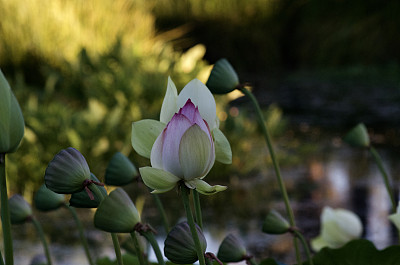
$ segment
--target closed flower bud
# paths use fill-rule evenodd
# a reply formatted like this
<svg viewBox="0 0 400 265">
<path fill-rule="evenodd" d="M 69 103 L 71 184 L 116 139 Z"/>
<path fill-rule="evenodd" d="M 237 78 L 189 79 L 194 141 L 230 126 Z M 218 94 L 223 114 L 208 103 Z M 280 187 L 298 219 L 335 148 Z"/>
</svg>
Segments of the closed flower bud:
<svg viewBox="0 0 400 265">
<path fill-rule="evenodd" d="M 56 193 L 67 194 L 78 192 L 84 189 L 83 181 L 90 179 L 90 172 L 89 167 L 85 159 L 81 153 L 77 150 L 71 147 L 60 151 L 53 159 L 49 164 L 45 172 L 45 183 L 48 188 Z"/>
<path fill-rule="evenodd" d="M 71 196 L 69 202 L 70 206 L 77 208 L 97 208 L 101 201 L 101 198 L 97 198 L 99 197 L 94 192 L 93 195 L 93 199 L 90 198 L 89 195 L 86 190 L 82 190 L 82 191 L 71 194 Z M 105 197 L 107 196 L 107 192 L 105 188 L 102 186 L 97 186 L 97 187 L 103 195 Z M 90 179 L 96 182 L 97 183 L 99 182 L 98 178 L 92 173 Z"/>
<path fill-rule="evenodd" d="M 344 138 L 344 141 L 351 145 L 355 147 L 369 147 L 370 145 L 370 139 L 366 127 L 362 122 L 354 127 L 348 132 Z"/>
<path fill-rule="evenodd" d="M 17 100 L 12 92 L 10 87 L 1 70 L 0 71 L 0 153 L 10 153 L 15 152 L 19 145 L 23 137 L 24 133 L 24 120 L 23 115 Z"/>
<path fill-rule="evenodd" d="M 246 252 L 247 252 L 242 241 L 239 238 L 232 234 L 228 234 L 222 242 L 219 248 L 217 256 L 220 261 L 225 262 L 239 262 L 247 258 Z"/>
<path fill-rule="evenodd" d="M 114 154 L 107 167 L 105 177 L 105 183 L 108 185 L 118 186 L 122 186 L 131 183 L 134 179 L 139 173 L 134 165 L 126 156 L 119 152 Z"/>
<path fill-rule="evenodd" d="M 215 64 L 212 70 L 206 85 L 210 90 L 214 94 L 225 94 L 230 92 L 234 90 L 239 85 L 239 81 L 238 76 L 234 69 L 229 62 L 225 59 L 219 59 Z"/>
<path fill-rule="evenodd" d="M 263 223 L 262 230 L 264 233 L 271 234 L 283 234 L 289 231 L 290 225 L 287 220 L 282 217 L 277 211 L 273 210 L 271 210 L 267 215 Z"/>
<path fill-rule="evenodd" d="M 41 211 L 51 211 L 57 209 L 63 205 L 64 205 L 65 201 L 65 197 L 63 194 L 59 194 L 54 192 L 50 190 L 43 184 L 38 190 L 35 195 L 34 198 L 34 202 L 35 208 Z"/>
<path fill-rule="evenodd" d="M 105 198 L 103 200 L 98 207 L 94 217 L 94 223 L 95 227 L 104 231 L 112 233 L 131 233 L 134 229 L 135 225 L 140 222 L 140 217 L 138 212 L 135 206 L 126 192 L 122 188 L 118 188 L 113 191 Z"/>
<path fill-rule="evenodd" d="M 26 222 L 32 215 L 32 210 L 30 205 L 25 200 L 21 195 L 17 194 L 15 194 L 9 199 L 9 203 L 10 215 L 11 224 L 22 224 Z"/>
<path fill-rule="evenodd" d="M 190 229 L 188 222 L 182 222 L 173 227 L 169 233 L 164 243 L 164 254 L 168 259 L 174 263 L 179 264 L 191 264 L 197 261 L 198 259 L 197 253 L 195 245 Z M 201 248 L 203 253 L 205 253 L 207 247 L 207 243 L 205 238 L 199 226 L 198 227 L 196 223 L 196 228 L 200 241 Z"/>
</svg>

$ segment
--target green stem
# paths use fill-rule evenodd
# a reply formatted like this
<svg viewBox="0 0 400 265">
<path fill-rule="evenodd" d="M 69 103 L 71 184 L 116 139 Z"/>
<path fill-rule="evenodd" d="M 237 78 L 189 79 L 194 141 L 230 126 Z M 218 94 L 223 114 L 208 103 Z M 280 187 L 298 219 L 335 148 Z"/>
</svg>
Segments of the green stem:
<svg viewBox="0 0 400 265">
<path fill-rule="evenodd" d="M 254 258 L 252 258 L 247 261 L 252 265 L 259 265 L 255 262 Z"/>
<path fill-rule="evenodd" d="M 5 154 L 1 152 L 0 157 L 0 188 L 1 210 L 1 217 L 3 233 L 4 246 L 5 258 L 5 265 L 13 265 L 13 248 L 11 232 L 11 227 L 9 207 L 8 202 L 7 185 L 6 176 L 6 172 L 5 168 L 6 168 Z"/>
<path fill-rule="evenodd" d="M 169 232 L 169 225 L 167 217 L 162 203 L 158 195 L 158 194 L 151 193 L 155 201 L 159 212 L 162 218 L 162 222 L 166 233 L 168 234 Z"/>
<path fill-rule="evenodd" d="M 164 259 L 159 247 L 159 246 L 152 232 L 153 231 L 140 231 L 140 234 L 146 238 L 147 240 L 151 245 L 154 251 L 157 258 L 158 262 L 159 265 L 165 265 Z"/>
<path fill-rule="evenodd" d="M 275 157 L 275 153 L 273 148 L 269 133 L 265 124 L 265 121 L 260 107 L 257 100 L 253 94 L 247 89 L 244 86 L 239 88 L 245 95 L 249 97 L 255 107 L 259 124 L 260 125 L 266 142 L 268 150 L 270 154 L 273 165 L 281 193 L 283 197 L 287 214 L 289 218 L 289 222 L 292 227 L 296 227 L 295 220 L 293 212 L 282 176 L 281 176 L 279 164 L 277 158 Z M 294 244 L 296 252 L 297 261 L 300 265 L 301 259 L 300 259 L 299 249 L 296 238 L 294 240 Z"/>
<path fill-rule="evenodd" d="M 295 237 L 299 238 L 302 244 L 304 249 L 306 252 L 307 257 L 309 262 L 309 265 L 314 265 L 313 262 L 310 250 L 309 249 L 308 245 L 304 237 L 299 231 L 295 230 L 293 232 L 295 236 Z"/>
<path fill-rule="evenodd" d="M 184 206 L 187 216 L 188 222 L 192 235 L 195 245 L 200 265 L 205 265 L 205 260 L 203 251 L 202 251 L 200 242 L 195 224 L 192 213 L 189 203 L 189 197 L 190 189 L 188 188 L 183 184 L 181 184 L 181 193 Z"/>
<path fill-rule="evenodd" d="M 113 233 L 111 233 L 112 240 L 114 247 L 115 252 L 118 265 L 123 265 L 122 254 L 121 255 L 120 245 L 118 239 L 117 234 Z M 101 201 L 105 198 L 101 191 L 99 189 L 96 184 L 92 183 L 88 186 L 91 191 L 94 192 L 97 197 L 101 199 Z"/>
<path fill-rule="evenodd" d="M 203 228 L 202 215 L 200 202 L 199 193 L 195 190 L 193 190 L 193 199 L 195 208 L 196 222 L 199 226 L 202 230 Z"/>
<path fill-rule="evenodd" d="M 89 263 L 90 265 L 94 265 L 94 264 L 89 251 L 88 243 L 84 235 L 84 231 L 83 226 L 79 218 L 75 209 L 75 208 L 69 206 L 65 204 L 64 203 L 65 208 L 67 208 L 71 213 L 72 214 L 78 228 L 80 239 L 82 244 Z"/>
<path fill-rule="evenodd" d="M 48 265 L 52 265 L 52 263 L 50 253 L 49 251 L 47 242 L 41 225 L 40 224 L 34 216 L 32 216 L 31 220 L 35 227 L 42 242 L 45 253 L 47 259 Z"/>
<path fill-rule="evenodd" d="M 141 250 L 139 242 L 135 231 L 134 231 L 130 233 L 136 252 L 137 255 L 139 260 L 140 265 L 146 265 L 146 263 L 143 256 L 142 250 Z"/>
<path fill-rule="evenodd" d="M 384 168 L 382 160 L 380 156 L 377 152 L 374 147 L 370 146 L 369 149 L 375 160 L 382 175 L 385 185 L 387 191 L 391 201 L 392 205 L 392 212 L 395 213 L 396 211 L 396 203 L 391 187 L 389 177 Z"/>
</svg>

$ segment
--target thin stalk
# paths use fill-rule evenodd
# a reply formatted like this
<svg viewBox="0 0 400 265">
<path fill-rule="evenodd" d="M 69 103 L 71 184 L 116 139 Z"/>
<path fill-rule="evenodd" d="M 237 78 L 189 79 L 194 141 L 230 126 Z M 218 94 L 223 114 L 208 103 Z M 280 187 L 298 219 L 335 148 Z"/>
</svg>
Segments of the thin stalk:
<svg viewBox="0 0 400 265">
<path fill-rule="evenodd" d="M 380 156 L 374 147 L 370 146 L 369 149 L 375 160 L 382 175 L 385 185 L 387 191 L 391 201 L 392 207 L 392 212 L 395 213 L 396 211 L 396 204 L 395 197 L 394 197 L 390 183 L 389 177 L 384 168 L 382 160 Z"/>
<path fill-rule="evenodd" d="M 169 225 L 167 217 L 162 203 L 158 195 L 158 194 L 151 193 L 155 201 L 159 212 L 162 218 L 162 222 L 166 233 L 167 235 L 169 232 Z"/>
<path fill-rule="evenodd" d="M 88 243 L 84 235 L 84 231 L 83 226 L 79 218 L 75 209 L 75 208 L 69 206 L 65 204 L 64 203 L 65 208 L 67 208 L 71 213 L 72 214 L 75 221 L 78 229 L 81 242 L 84 248 L 85 253 L 87 257 L 88 261 L 90 265 L 94 265 L 94 264 L 89 251 Z"/>
<path fill-rule="evenodd" d="M 9 207 L 8 200 L 7 188 L 6 173 L 6 167 L 5 154 L 1 152 L 0 157 L 0 188 L 1 210 L 1 218 L 2 224 L 3 234 L 5 261 L 5 265 L 13 265 L 13 248 L 11 232 L 11 227 Z"/>
<path fill-rule="evenodd" d="M 310 250 L 309 249 L 308 245 L 304 237 L 299 231 L 295 230 L 293 232 L 295 236 L 295 237 L 299 238 L 301 243 L 302 243 L 303 247 L 306 252 L 307 257 L 310 265 L 314 265 L 313 262 Z"/>
<path fill-rule="evenodd" d="M 152 232 L 153 231 L 140 231 L 140 234 L 146 238 L 147 240 L 151 245 L 155 253 L 159 265 L 165 265 L 164 259 L 159 247 L 159 246 Z"/>
<path fill-rule="evenodd" d="M 113 233 L 110 233 L 112 238 L 112 240 L 114 247 L 115 252 L 118 265 L 123 265 L 122 255 L 121 252 L 120 245 L 118 239 L 117 234 Z M 102 193 L 99 189 L 96 184 L 92 183 L 88 186 L 90 190 L 95 193 L 95 195 L 101 199 L 101 201 L 105 198 Z"/>
<path fill-rule="evenodd" d="M 181 193 L 184 206 L 187 216 L 188 222 L 192 235 L 195 245 L 200 265 L 205 265 L 205 260 L 203 250 L 202 252 L 200 241 L 197 232 L 191 209 L 189 203 L 189 195 L 190 189 L 186 187 L 186 186 L 182 184 L 181 187 Z"/>
<path fill-rule="evenodd" d="M 136 252 L 137 255 L 139 260 L 139 264 L 142 265 L 146 265 L 146 263 L 144 259 L 143 254 L 141 250 L 139 242 L 135 231 L 134 231 L 130 233 Z"/>
<path fill-rule="evenodd" d="M 260 107 L 257 100 L 253 94 L 249 90 L 244 87 L 238 88 L 247 96 L 249 97 L 253 104 L 256 110 L 258 120 L 262 130 L 271 158 L 281 193 L 283 197 L 287 214 L 289 218 L 289 222 L 292 227 L 296 227 L 295 220 L 293 212 L 283 179 L 281 175 L 280 170 L 279 164 L 274 151 L 269 133 L 265 124 L 265 120 Z M 299 249 L 298 244 L 296 238 L 294 240 L 294 246 L 295 246 L 297 262 L 300 264 L 301 262 Z"/>
<path fill-rule="evenodd" d="M 41 225 L 40 224 L 34 216 L 32 216 L 31 220 L 35 227 L 40 238 L 42 242 L 45 253 L 47 259 L 48 265 L 52 265 L 52 263 L 50 253 L 49 251 L 47 242 Z"/>
<path fill-rule="evenodd" d="M 193 199 L 195 208 L 196 222 L 199 226 L 202 230 L 203 228 L 202 215 L 200 202 L 199 193 L 195 190 L 193 190 Z"/>
</svg>

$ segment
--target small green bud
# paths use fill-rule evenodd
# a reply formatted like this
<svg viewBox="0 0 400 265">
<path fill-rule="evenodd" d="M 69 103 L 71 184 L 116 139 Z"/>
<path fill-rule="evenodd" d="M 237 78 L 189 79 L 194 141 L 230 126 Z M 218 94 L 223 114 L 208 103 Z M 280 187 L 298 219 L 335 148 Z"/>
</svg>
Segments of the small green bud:
<svg viewBox="0 0 400 265">
<path fill-rule="evenodd" d="M 94 217 L 94 223 L 95 227 L 104 231 L 112 233 L 131 233 L 134 229 L 135 225 L 140 222 L 140 217 L 138 212 L 135 206 L 126 192 L 122 188 L 118 188 L 113 191 L 102 201 L 98 207 Z"/>
<path fill-rule="evenodd" d="M 10 87 L 1 70 L 0 71 L 0 153 L 11 153 L 16 151 L 23 137 L 24 133 L 24 119 L 19 105 L 17 100 L 12 92 Z"/>
<path fill-rule="evenodd" d="M 9 199 L 9 203 L 10 215 L 11 224 L 22 224 L 26 222 L 32 215 L 32 210 L 30 205 L 25 200 L 21 195 L 17 194 L 15 194 Z"/>
<path fill-rule="evenodd" d="M 97 208 L 101 201 L 101 198 L 97 198 L 99 197 L 94 193 L 93 194 L 94 199 L 92 200 L 89 196 L 86 190 L 82 190 L 82 191 L 71 194 L 71 197 L 69 201 L 70 205 L 71 206 L 77 208 Z M 107 196 L 107 192 L 105 188 L 102 186 L 97 186 L 97 187 L 103 195 L 105 197 Z M 92 173 L 90 179 L 98 183 L 100 182 L 96 176 Z"/>
<path fill-rule="evenodd" d="M 370 145 L 370 140 L 366 126 L 362 123 L 360 123 L 354 127 L 348 132 L 344 138 L 344 141 L 351 145 L 351 146 L 358 147 L 369 147 Z"/>
<path fill-rule="evenodd" d="M 270 234 L 283 234 L 289 231 L 290 225 L 287 220 L 282 217 L 277 211 L 273 210 L 271 210 L 267 215 L 265 219 L 262 227 L 262 231 L 265 233 Z"/>
<path fill-rule="evenodd" d="M 215 64 L 212 70 L 206 85 L 213 94 L 225 94 L 230 92 L 234 90 L 239 84 L 239 79 L 237 74 L 234 69 L 229 62 L 225 59 L 219 59 Z"/>
<path fill-rule="evenodd" d="M 54 192 L 50 190 L 43 184 L 38 190 L 35 195 L 34 198 L 34 204 L 36 208 L 37 209 L 41 211 L 50 211 L 55 210 L 64 205 L 65 200 L 65 196 L 63 194 L 59 194 Z"/>
<path fill-rule="evenodd" d="M 106 170 L 105 179 L 105 183 L 108 185 L 118 186 L 122 186 L 131 183 L 134 179 L 134 177 L 138 175 L 138 171 L 134 165 L 126 156 L 119 152 L 116 152 L 110 161 Z"/>
<path fill-rule="evenodd" d="M 174 263 L 179 264 L 191 264 L 197 261 L 198 259 L 197 253 L 194 241 L 192 237 L 191 231 L 189 226 L 187 222 L 181 222 L 172 228 L 167 237 L 164 243 L 164 254 L 168 259 Z M 200 241 L 201 248 L 203 253 L 205 252 L 207 247 L 207 243 L 202 231 L 196 223 L 196 228 Z"/>
<path fill-rule="evenodd" d="M 219 248 L 217 256 L 220 261 L 225 262 L 239 262 L 247 258 L 246 252 L 247 252 L 242 241 L 239 238 L 232 234 L 228 234 L 222 242 Z"/>
<path fill-rule="evenodd" d="M 83 185 L 84 181 L 90 179 L 90 172 L 89 167 L 85 159 L 81 153 L 77 150 L 71 147 L 61 150 L 53 159 L 48 165 L 44 177 L 46 186 L 51 190 L 57 193 L 65 194 L 69 194 L 81 191 L 84 187 Z"/>
</svg>

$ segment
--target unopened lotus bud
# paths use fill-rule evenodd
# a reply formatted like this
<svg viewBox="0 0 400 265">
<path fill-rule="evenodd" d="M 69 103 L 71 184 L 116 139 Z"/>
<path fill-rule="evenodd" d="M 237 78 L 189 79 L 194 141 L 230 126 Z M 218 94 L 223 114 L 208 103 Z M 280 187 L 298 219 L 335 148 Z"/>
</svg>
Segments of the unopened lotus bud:
<svg viewBox="0 0 400 265">
<path fill-rule="evenodd" d="M 139 173 L 134 165 L 126 156 L 119 152 L 114 154 L 114 155 L 108 165 L 105 176 L 105 183 L 108 185 L 118 186 L 122 186 L 131 183 L 134 179 Z"/>
<path fill-rule="evenodd" d="M 164 254 L 168 259 L 174 263 L 179 264 L 191 264 L 197 261 L 198 259 L 197 253 L 194 241 L 191 232 L 188 222 L 182 222 L 173 227 L 169 233 L 164 243 Z M 200 228 L 196 223 L 196 228 L 198 236 L 199 236 L 202 253 L 204 253 L 207 247 L 207 243 L 205 238 Z"/>
<path fill-rule="evenodd" d="M 344 141 L 351 145 L 355 147 L 369 147 L 370 145 L 370 140 L 366 126 L 362 123 L 360 123 L 354 127 L 348 132 L 344 138 Z"/>
<path fill-rule="evenodd" d="M 43 184 L 38 190 L 35 195 L 34 198 L 34 204 L 36 208 L 37 209 L 41 211 L 50 211 L 55 210 L 64 205 L 65 200 L 65 196 L 63 194 L 59 194 L 54 192 L 49 189 Z"/>
<path fill-rule="evenodd" d="M 23 115 L 17 100 L 12 92 L 10 87 L 1 70 L 0 71 L 0 154 L 5 153 L 10 153 L 15 152 L 19 145 L 23 137 L 24 133 L 24 120 Z"/>
<path fill-rule="evenodd" d="M 9 203 L 10 215 L 11 224 L 22 224 L 26 222 L 32 215 L 32 210 L 30 205 L 25 200 L 21 195 L 17 194 L 15 194 L 9 199 Z"/>
<path fill-rule="evenodd" d="M 265 219 L 262 227 L 262 231 L 265 233 L 270 234 L 283 234 L 289 231 L 290 225 L 287 220 L 282 217 L 277 211 L 273 210 L 271 210 L 267 215 Z"/>
<path fill-rule="evenodd" d="M 71 147 L 60 151 L 53 159 L 49 164 L 45 172 L 45 183 L 48 188 L 53 191 L 57 193 L 66 194 L 70 194 L 81 191 L 85 188 L 83 184 L 85 181 L 90 179 L 90 172 L 89 167 L 85 159 L 81 153 L 77 150 Z"/>
<path fill-rule="evenodd" d="M 210 90 L 214 94 L 225 94 L 230 92 L 234 90 L 238 86 L 239 82 L 238 76 L 234 69 L 229 62 L 225 59 L 219 59 L 215 64 L 212 70 L 206 85 Z"/>
<path fill-rule="evenodd" d="M 135 225 L 140 222 L 140 217 L 138 212 L 135 206 L 126 192 L 122 188 L 118 188 L 113 191 L 105 198 L 103 200 L 98 207 L 94 217 L 94 223 L 95 227 L 104 231 L 112 233 L 131 233 L 134 229 Z"/>
<path fill-rule="evenodd" d="M 90 198 L 88 193 L 86 190 L 82 190 L 82 191 L 71 194 L 71 196 L 69 202 L 70 206 L 77 208 L 97 208 L 100 203 L 102 199 L 97 196 L 96 193 L 93 193 L 93 199 Z M 107 196 L 107 192 L 105 188 L 102 186 L 97 186 L 97 187 L 103 195 L 105 197 Z M 90 179 L 95 182 L 98 183 L 100 182 L 96 176 L 92 173 Z"/>
<path fill-rule="evenodd" d="M 220 261 L 225 262 L 239 262 L 247 258 L 246 252 L 247 252 L 245 247 L 243 243 L 239 238 L 232 234 L 228 234 L 222 242 L 219 248 L 217 256 Z"/>
</svg>

